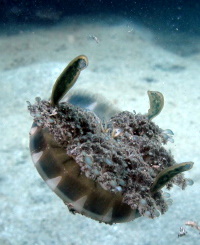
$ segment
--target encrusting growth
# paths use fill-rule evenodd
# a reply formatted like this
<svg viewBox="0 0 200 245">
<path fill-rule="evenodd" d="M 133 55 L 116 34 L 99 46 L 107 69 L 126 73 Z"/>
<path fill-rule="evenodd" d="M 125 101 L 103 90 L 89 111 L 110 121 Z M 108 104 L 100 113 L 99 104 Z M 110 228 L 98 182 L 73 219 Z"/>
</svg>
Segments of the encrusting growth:
<svg viewBox="0 0 200 245">
<path fill-rule="evenodd" d="M 54 86 L 50 101 L 37 99 L 34 105 L 29 104 L 28 108 L 34 119 L 31 136 L 31 151 L 34 162 L 39 172 L 43 178 L 49 185 L 73 211 L 106 223 L 113 223 L 129 221 L 140 216 L 145 216 L 153 218 L 166 212 L 171 199 L 166 198 L 161 189 L 164 185 L 168 190 L 175 184 L 184 189 L 188 183 L 181 173 L 182 172 L 188 170 L 193 166 L 192 162 L 177 164 L 171 154 L 162 146 L 172 139 L 172 130 L 161 130 L 152 120 L 162 110 L 164 103 L 164 98 L 161 93 L 154 91 L 148 91 L 148 95 L 150 100 L 150 108 L 147 114 L 143 115 L 125 111 L 116 113 L 106 122 L 96 114 L 94 108 L 90 111 L 70 103 L 70 97 L 68 101 L 60 102 L 60 100 L 68 90 L 72 87 L 79 75 L 81 70 L 87 66 L 87 58 L 84 56 L 79 56 L 70 63 L 57 80 Z M 77 197 L 71 197 L 71 191 L 69 187 L 72 182 L 67 182 L 73 176 L 73 182 L 79 178 L 84 178 L 81 183 L 84 185 L 88 180 L 88 192 L 80 191 Z M 58 173 L 50 177 L 48 172 L 49 164 L 44 169 L 42 159 L 34 157 L 36 152 L 44 158 L 45 147 L 52 150 L 47 154 L 49 159 L 50 164 L 59 166 Z M 106 197 L 108 202 L 107 206 L 103 207 L 101 201 L 105 203 L 105 199 L 99 199 L 99 202 L 94 202 L 93 197 L 98 192 L 98 196 Z M 71 168 L 69 168 L 69 161 L 75 163 L 78 172 L 75 177 Z M 120 205 L 126 208 L 130 213 L 126 214 L 125 208 L 121 211 L 115 211 Z M 56 148 L 62 151 L 58 154 L 53 152 Z M 65 181 L 65 190 L 59 186 Z M 59 154 L 63 156 L 63 151 L 65 155 L 66 159 L 59 158 Z M 38 130 L 37 139 L 33 129 Z M 40 149 L 36 145 L 42 142 Z M 64 178 L 66 171 L 69 178 Z M 90 188 L 93 192 L 93 196 L 90 194 Z M 43 141 L 38 135 L 43 136 Z M 76 190 L 76 184 L 72 186 Z M 97 101 L 98 105 L 102 103 Z M 82 65 L 80 69 L 80 61 Z"/>
</svg>

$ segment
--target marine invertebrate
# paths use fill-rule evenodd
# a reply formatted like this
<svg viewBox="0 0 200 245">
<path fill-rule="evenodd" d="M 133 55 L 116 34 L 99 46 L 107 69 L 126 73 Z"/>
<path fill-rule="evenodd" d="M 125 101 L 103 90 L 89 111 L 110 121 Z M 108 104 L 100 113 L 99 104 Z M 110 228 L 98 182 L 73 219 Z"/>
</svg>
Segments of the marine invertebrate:
<svg viewBox="0 0 200 245">
<path fill-rule="evenodd" d="M 184 189 L 188 183 L 181 172 L 188 170 L 194 165 L 190 162 L 177 164 L 171 154 L 163 146 L 167 141 L 172 139 L 172 130 L 162 130 L 151 120 L 160 113 L 164 105 L 164 96 L 158 91 L 148 91 L 150 103 L 150 108 L 145 115 L 133 113 L 126 111 L 120 112 L 95 99 L 90 95 L 76 94 L 61 102 L 61 100 L 70 89 L 76 81 L 81 71 L 89 64 L 86 56 L 79 56 L 71 61 L 58 78 L 53 88 L 50 100 L 42 100 L 36 97 L 36 103 L 32 105 L 28 101 L 28 108 L 34 120 L 30 133 L 30 148 L 33 161 L 39 173 L 49 186 L 64 202 L 71 212 L 85 215 L 96 220 L 110 224 L 114 223 L 127 222 L 141 216 L 153 218 L 166 212 L 170 201 L 161 189 L 164 185 L 169 189 L 175 184 Z"/>
<path fill-rule="evenodd" d="M 200 227 L 197 222 L 192 221 L 189 221 L 185 222 L 185 225 L 189 226 L 198 230 L 199 231 L 200 231 Z"/>
<path fill-rule="evenodd" d="M 180 227 L 180 232 L 179 230 L 178 237 L 180 237 L 185 236 L 187 233 L 186 229 L 184 227 Z"/>
</svg>

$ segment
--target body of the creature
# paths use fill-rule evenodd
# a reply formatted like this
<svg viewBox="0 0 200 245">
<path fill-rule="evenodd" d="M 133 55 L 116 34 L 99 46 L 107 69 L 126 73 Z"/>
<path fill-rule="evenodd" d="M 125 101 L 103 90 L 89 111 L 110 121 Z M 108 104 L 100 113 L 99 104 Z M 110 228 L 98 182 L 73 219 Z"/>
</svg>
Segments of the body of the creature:
<svg viewBox="0 0 200 245">
<path fill-rule="evenodd" d="M 174 183 L 184 189 L 187 183 L 181 172 L 188 170 L 193 166 L 192 162 L 177 164 L 171 155 L 163 146 L 172 136 L 172 130 L 163 130 L 153 123 L 152 119 L 162 111 L 164 103 L 163 95 L 155 91 L 148 91 L 150 102 L 150 108 L 147 114 L 143 115 L 125 111 L 120 112 L 90 95 L 78 94 L 73 95 L 61 102 L 60 101 L 76 81 L 81 71 L 87 66 L 88 62 L 86 56 L 77 56 L 65 69 L 61 74 L 54 85 L 50 101 L 36 99 L 36 103 L 32 106 L 28 101 L 28 108 L 34 120 L 30 133 L 30 148 L 33 161 L 39 173 L 49 186 L 64 202 L 72 213 L 79 213 L 104 223 L 114 223 L 127 222 L 141 216 L 153 218 L 168 210 L 168 200 L 164 197 L 161 187 L 166 186 L 169 190 Z"/>
</svg>

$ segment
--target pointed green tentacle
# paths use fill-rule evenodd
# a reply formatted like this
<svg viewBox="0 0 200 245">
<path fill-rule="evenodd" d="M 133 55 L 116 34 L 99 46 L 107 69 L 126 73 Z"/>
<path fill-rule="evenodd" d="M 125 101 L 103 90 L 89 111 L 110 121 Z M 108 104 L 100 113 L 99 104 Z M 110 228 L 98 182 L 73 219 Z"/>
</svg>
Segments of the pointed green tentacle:
<svg viewBox="0 0 200 245">
<path fill-rule="evenodd" d="M 178 164 L 169 167 L 160 172 L 157 176 L 152 186 L 151 187 L 150 191 L 153 193 L 154 193 L 159 190 L 163 187 L 175 176 L 180 173 L 191 169 L 192 168 L 194 163 L 192 162 L 186 162 Z"/>
<path fill-rule="evenodd" d="M 146 93 L 148 93 L 150 104 L 150 109 L 148 111 L 148 116 L 149 120 L 151 120 L 160 113 L 163 108 L 164 104 L 164 95 L 163 97 L 162 93 L 155 91 L 149 91 Z"/>
<path fill-rule="evenodd" d="M 54 106 L 58 104 L 59 102 L 70 89 L 74 84 L 78 78 L 80 74 L 80 72 L 88 66 L 88 60 L 86 56 L 82 55 L 79 56 L 73 59 L 63 71 L 57 79 L 53 87 L 51 97 L 51 102 L 52 106 Z"/>
</svg>

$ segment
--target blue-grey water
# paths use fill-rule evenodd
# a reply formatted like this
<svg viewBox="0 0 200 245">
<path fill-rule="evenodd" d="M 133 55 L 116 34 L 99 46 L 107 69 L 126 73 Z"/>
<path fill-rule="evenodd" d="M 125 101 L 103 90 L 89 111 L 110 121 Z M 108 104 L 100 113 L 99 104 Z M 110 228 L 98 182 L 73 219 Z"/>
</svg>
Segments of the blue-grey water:
<svg viewBox="0 0 200 245">
<path fill-rule="evenodd" d="M 0 157 L 0 245 L 77 245 L 81 244 L 94 245 L 107 244 L 114 245 L 165 245 L 169 244 L 198 245 L 200 240 L 198 225 L 200 225 L 200 165 L 199 143 L 200 135 L 199 125 L 200 115 L 200 77 L 199 73 L 200 57 L 200 19 L 199 15 L 200 3 L 193 1 L 100 1 L 69 1 L 22 1 L 0 1 L 0 101 L 1 105 L 0 130 L 1 138 Z M 144 113 L 148 113 L 149 105 L 147 90 L 160 91 L 164 95 L 165 103 L 163 111 L 153 121 L 164 129 L 171 129 L 174 133 L 174 143 L 168 142 L 166 148 L 171 151 L 177 163 L 190 161 L 194 162 L 194 167 L 184 175 L 188 178 L 193 179 L 194 183 L 183 191 L 175 186 L 169 193 L 174 202 L 165 214 L 152 220 L 146 217 L 142 217 L 128 223 L 109 225 L 103 224 L 78 214 L 74 215 L 70 213 L 64 204 L 48 187 L 41 178 L 33 165 L 29 149 L 29 133 L 32 122 L 32 118 L 27 110 L 27 101 L 33 102 L 37 96 L 48 100 L 55 80 L 67 64 L 75 57 L 82 54 L 86 55 L 89 60 L 89 66 L 81 74 L 71 92 L 82 89 L 92 94 L 99 94 L 121 110 L 134 111 Z M 186 231 L 184 236 L 178 237 L 181 226 Z M 184 224 L 189 221 L 195 222 L 196 228 Z"/>
</svg>

